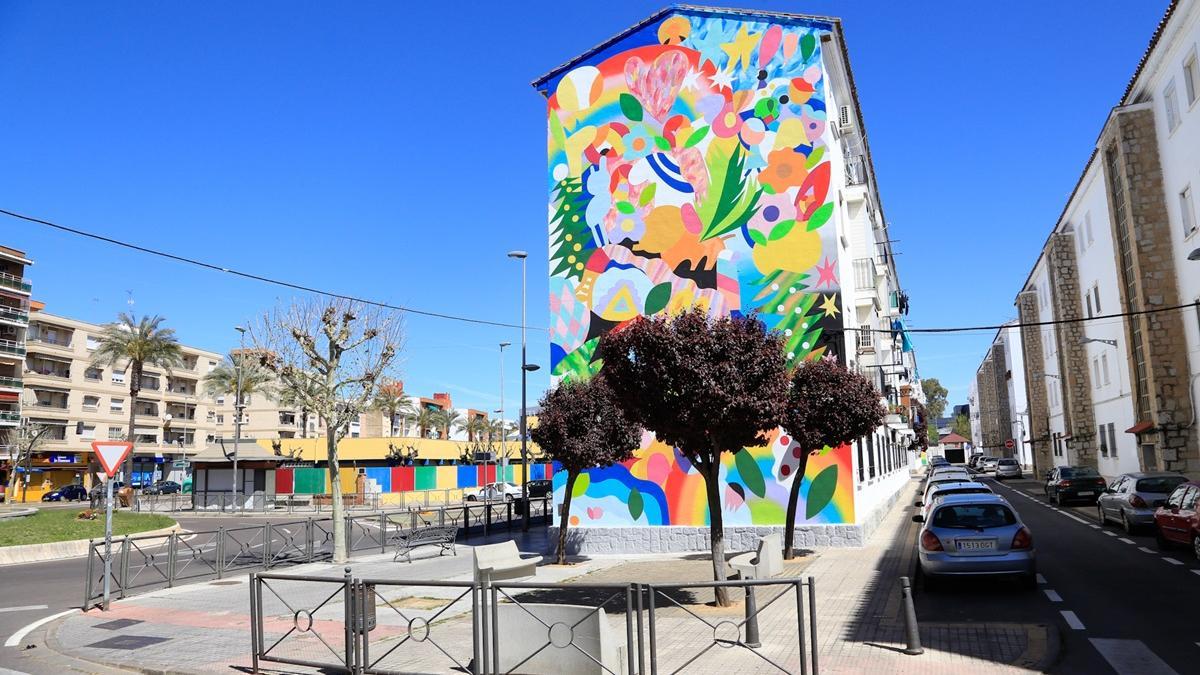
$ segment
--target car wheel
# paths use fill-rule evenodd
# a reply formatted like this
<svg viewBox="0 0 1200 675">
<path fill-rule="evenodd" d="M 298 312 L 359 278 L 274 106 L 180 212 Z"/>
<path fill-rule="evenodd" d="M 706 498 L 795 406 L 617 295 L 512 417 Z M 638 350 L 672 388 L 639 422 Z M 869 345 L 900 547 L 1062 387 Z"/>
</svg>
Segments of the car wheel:
<svg viewBox="0 0 1200 675">
<path fill-rule="evenodd" d="M 466 501 L 468 501 L 472 502 L 477 501 L 477 497 L 474 495 L 469 495 L 466 497 Z"/>
<path fill-rule="evenodd" d="M 505 494 L 504 499 L 504 501 L 508 502 L 512 502 L 514 498 L 513 495 L 509 494 Z"/>
<path fill-rule="evenodd" d="M 1192 541 L 1193 547 L 1193 551 L 1197 558 L 1200 559 L 1200 535 L 1194 535 Z"/>
<path fill-rule="evenodd" d="M 1121 518 L 1121 523 L 1122 527 L 1127 534 L 1133 534 L 1134 530 L 1134 526 L 1129 520 L 1126 512 L 1123 509 L 1120 514 Z"/>
<path fill-rule="evenodd" d="M 1097 517 L 1098 523 L 1102 526 L 1107 525 L 1108 520 L 1104 510 L 1102 506 L 1097 505 Z"/>
</svg>

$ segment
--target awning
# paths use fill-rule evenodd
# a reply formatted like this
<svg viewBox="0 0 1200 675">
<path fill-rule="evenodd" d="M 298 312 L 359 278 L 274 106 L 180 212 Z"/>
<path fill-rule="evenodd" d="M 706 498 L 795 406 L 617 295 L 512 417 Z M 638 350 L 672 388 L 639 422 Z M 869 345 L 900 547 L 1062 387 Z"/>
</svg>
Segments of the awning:
<svg viewBox="0 0 1200 675">
<path fill-rule="evenodd" d="M 1154 425 L 1152 421 L 1142 421 L 1125 430 L 1127 433 L 1140 434 L 1153 429 Z"/>
</svg>

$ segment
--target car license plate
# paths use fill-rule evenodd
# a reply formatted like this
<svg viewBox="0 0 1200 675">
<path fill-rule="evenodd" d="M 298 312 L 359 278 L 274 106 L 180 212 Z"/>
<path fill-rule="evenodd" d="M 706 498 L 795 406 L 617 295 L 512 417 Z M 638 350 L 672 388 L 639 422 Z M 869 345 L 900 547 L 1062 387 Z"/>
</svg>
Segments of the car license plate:
<svg viewBox="0 0 1200 675">
<path fill-rule="evenodd" d="M 1094 491 L 1080 491 L 1082 492 L 1078 492 L 1078 495 L 1082 497 L 1089 496 L 1094 496 Z"/>
<path fill-rule="evenodd" d="M 957 549 L 963 552 L 992 551 L 996 550 L 996 539 L 958 539 L 956 542 Z"/>
</svg>

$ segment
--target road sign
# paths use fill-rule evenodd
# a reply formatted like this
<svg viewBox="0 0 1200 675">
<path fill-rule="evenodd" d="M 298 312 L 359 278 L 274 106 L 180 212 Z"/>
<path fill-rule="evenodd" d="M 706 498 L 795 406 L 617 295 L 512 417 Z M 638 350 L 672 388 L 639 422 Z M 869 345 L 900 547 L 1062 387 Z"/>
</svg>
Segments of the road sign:
<svg viewBox="0 0 1200 675">
<path fill-rule="evenodd" d="M 180 469 L 186 469 L 189 465 L 189 461 L 185 460 L 176 460 L 172 462 L 173 468 Z"/>
<path fill-rule="evenodd" d="M 134 447 L 132 443 L 119 441 L 94 441 L 91 445 L 93 451 L 108 477 L 112 478 L 119 470 L 122 463 Z"/>
<path fill-rule="evenodd" d="M 1005 448 L 1010 450 L 1014 448 L 1015 446 L 1013 439 L 1007 439 L 1004 444 Z"/>
</svg>

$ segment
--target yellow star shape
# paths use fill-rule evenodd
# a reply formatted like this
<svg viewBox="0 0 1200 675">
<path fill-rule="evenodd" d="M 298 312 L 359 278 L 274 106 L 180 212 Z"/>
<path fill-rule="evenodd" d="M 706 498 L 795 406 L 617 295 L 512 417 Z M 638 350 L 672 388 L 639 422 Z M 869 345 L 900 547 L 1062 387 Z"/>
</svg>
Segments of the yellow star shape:
<svg viewBox="0 0 1200 675">
<path fill-rule="evenodd" d="M 732 42 L 722 45 L 721 49 L 729 55 L 731 68 L 740 61 L 742 68 L 748 68 L 751 62 L 753 49 L 758 44 L 760 34 L 750 35 L 747 26 L 743 24 Z"/>
<path fill-rule="evenodd" d="M 836 299 L 834 295 L 824 295 L 824 301 L 818 306 L 823 310 L 826 317 L 836 317 L 840 310 L 836 307 Z"/>
</svg>

